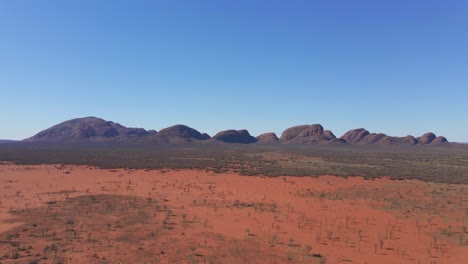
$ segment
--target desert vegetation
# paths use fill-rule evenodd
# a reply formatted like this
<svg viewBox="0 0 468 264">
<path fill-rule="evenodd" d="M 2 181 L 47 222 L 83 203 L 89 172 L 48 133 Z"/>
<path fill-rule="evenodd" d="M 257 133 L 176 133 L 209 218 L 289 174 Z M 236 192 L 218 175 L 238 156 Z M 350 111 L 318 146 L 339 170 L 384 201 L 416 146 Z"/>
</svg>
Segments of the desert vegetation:
<svg viewBox="0 0 468 264">
<path fill-rule="evenodd" d="M 0 168 L 2 187 L 0 191 L 0 243 L 0 263 L 146 263 L 402 263 L 462 263 L 466 260 L 468 221 L 466 214 L 468 191 L 467 185 L 403 180 L 396 181 L 386 177 L 376 178 L 322 176 L 318 177 L 290 177 L 241 176 L 232 172 L 216 173 L 211 170 L 177 170 L 105 169 L 87 166 L 63 165 L 19 165 L 4 163 Z"/>
<path fill-rule="evenodd" d="M 137 144 L 113 143 L 65 144 L 17 143 L 0 146 L 0 160 L 23 164 L 62 164 L 89 165 L 109 169 L 119 168 L 156 170 L 173 169 L 185 169 L 206 170 L 219 173 L 232 172 L 242 175 L 259 176 L 318 176 L 322 175 L 351 176 L 361 176 L 367 178 L 390 177 L 394 179 L 415 179 L 443 183 L 468 183 L 468 147 L 460 144 L 451 145 L 415 146 L 393 145 L 395 146 L 367 145 L 295 145 L 253 144 L 249 145 L 235 144 L 204 144 L 200 143 L 182 144 Z"/>
</svg>

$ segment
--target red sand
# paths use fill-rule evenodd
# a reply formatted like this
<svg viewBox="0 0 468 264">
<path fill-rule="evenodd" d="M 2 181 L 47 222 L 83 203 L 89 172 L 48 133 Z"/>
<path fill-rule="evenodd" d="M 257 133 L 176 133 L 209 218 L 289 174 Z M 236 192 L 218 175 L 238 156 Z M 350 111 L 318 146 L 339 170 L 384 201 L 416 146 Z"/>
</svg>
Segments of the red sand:
<svg viewBox="0 0 468 264">
<path fill-rule="evenodd" d="M 121 217 L 110 214 L 94 219 L 100 222 L 100 228 L 93 229 L 92 236 L 108 238 L 90 246 L 84 237 L 80 240 L 66 240 L 70 249 L 58 254 L 65 263 L 392 263 L 468 263 L 468 235 L 464 227 L 468 227 L 468 189 L 466 185 L 435 184 L 409 180 L 395 181 L 389 179 L 367 180 L 360 177 L 343 178 L 331 176 L 313 177 L 281 177 L 273 178 L 245 176 L 186 170 L 180 171 L 107 170 L 81 166 L 22 166 L 1 164 L 0 172 L 0 242 L 10 233 L 26 229 L 27 223 L 7 222 L 14 217 L 10 212 L 36 208 L 47 208 L 47 201 L 64 201 L 74 197 L 104 194 L 110 195 L 135 196 L 154 201 L 168 209 L 173 228 L 162 228 L 163 214 L 157 214 L 143 224 L 136 223 L 131 234 L 117 228 L 111 228 L 112 233 L 104 236 L 106 220 Z M 11 240 L 32 246 L 16 260 L 4 257 L 0 263 L 27 263 L 33 259 L 39 259 L 45 255 L 49 258 L 38 263 L 48 263 L 55 258 L 45 253 L 44 247 L 51 243 L 66 243 L 59 231 L 55 237 L 32 238 L 23 236 Z M 117 238 L 125 235 L 145 235 L 155 229 L 157 238 L 141 240 L 139 244 L 129 243 Z M 12 247 L 4 241 L 0 246 L 0 259 L 6 254 L 12 255 Z M 58 220 L 56 229 L 64 228 L 64 219 Z M 310 252 L 306 252 L 306 245 L 312 246 Z"/>
</svg>

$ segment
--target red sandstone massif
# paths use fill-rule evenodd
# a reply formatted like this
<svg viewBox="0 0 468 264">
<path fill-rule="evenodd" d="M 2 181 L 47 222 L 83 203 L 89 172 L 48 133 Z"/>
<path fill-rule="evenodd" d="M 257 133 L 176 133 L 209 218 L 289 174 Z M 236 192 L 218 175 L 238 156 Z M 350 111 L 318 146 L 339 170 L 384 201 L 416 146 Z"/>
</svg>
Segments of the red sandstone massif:
<svg viewBox="0 0 468 264">
<path fill-rule="evenodd" d="M 249 144 L 258 142 L 267 144 L 274 143 L 305 144 L 388 144 L 415 145 L 440 144 L 447 143 L 447 138 L 440 136 L 438 137 L 432 133 L 427 133 L 420 137 L 416 138 L 412 136 L 400 137 L 389 136 L 381 133 L 371 133 L 363 128 L 350 130 L 338 139 L 330 130 L 325 130 L 320 124 L 295 126 L 285 130 L 279 139 L 274 133 L 265 133 L 255 138 L 246 130 L 228 130 L 222 131 L 211 137 L 205 133 L 201 133 L 194 129 L 184 125 L 177 125 L 163 129 L 159 131 L 151 130 L 146 130 L 142 128 L 129 128 L 113 122 L 94 117 L 86 117 L 69 120 L 42 131 L 23 141 L 30 142 L 104 142 L 108 141 L 135 142 L 173 143 L 192 142 L 217 142 Z"/>
</svg>

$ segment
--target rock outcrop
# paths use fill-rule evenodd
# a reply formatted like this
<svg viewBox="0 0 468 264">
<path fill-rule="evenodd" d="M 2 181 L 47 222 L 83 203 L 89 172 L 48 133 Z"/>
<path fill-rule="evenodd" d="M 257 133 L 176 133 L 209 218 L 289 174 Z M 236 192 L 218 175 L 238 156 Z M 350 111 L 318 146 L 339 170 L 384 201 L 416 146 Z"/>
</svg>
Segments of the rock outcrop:
<svg viewBox="0 0 468 264">
<path fill-rule="evenodd" d="M 400 144 L 404 145 L 427 144 L 441 144 L 447 142 L 446 138 L 442 137 L 436 137 L 436 135 L 432 133 L 427 133 L 420 137 L 416 138 L 410 135 L 403 137 L 395 137 L 389 136 L 385 134 L 379 133 L 370 133 L 366 130 L 362 128 L 350 130 L 346 133 L 340 138 L 351 144 Z"/>
<path fill-rule="evenodd" d="M 142 128 L 136 128 L 126 127 L 118 123 L 113 122 L 94 117 L 83 117 L 69 120 L 56 125 L 42 131 L 23 141 L 30 142 L 52 142 L 63 143 L 86 142 L 107 142 L 111 141 L 120 142 L 138 142 L 143 143 L 147 142 L 160 143 L 178 143 L 199 142 L 203 141 L 223 143 L 221 142 L 248 144 L 258 142 L 265 144 L 282 143 L 305 144 L 371 144 L 394 145 L 414 145 L 443 144 L 448 143 L 447 139 L 442 136 L 437 136 L 431 132 L 425 134 L 420 137 L 416 138 L 410 135 L 403 137 L 395 137 L 380 133 L 371 133 L 367 130 L 363 128 L 353 129 L 345 133 L 342 137 L 338 138 L 330 130 L 326 130 L 319 124 L 294 126 L 283 131 L 279 139 L 275 133 L 264 133 L 255 138 L 246 130 L 229 130 L 221 131 L 212 138 L 207 134 L 181 124 L 162 129 L 158 132 L 154 130 L 146 130 Z"/>
<path fill-rule="evenodd" d="M 439 144 L 448 143 L 448 141 L 445 137 L 441 136 L 439 136 L 437 137 L 429 143 L 432 144 Z"/>
<path fill-rule="evenodd" d="M 84 118 L 80 118 L 69 120 L 42 131 L 32 137 L 24 140 L 30 142 L 72 142 L 95 141 L 126 140 L 137 137 L 147 136 L 149 133 L 145 130 L 141 128 L 128 128 L 121 125 L 120 124 L 94 117 L 86 117 Z"/>
<path fill-rule="evenodd" d="M 155 137 L 156 141 L 160 142 L 171 143 L 176 143 L 189 142 L 205 140 L 210 138 L 209 134 L 203 133 L 203 134 L 196 130 L 187 126 L 178 124 L 167 128 L 162 129 L 156 133 Z"/>
<path fill-rule="evenodd" d="M 436 137 L 436 135 L 434 133 L 430 132 L 428 133 L 427 133 L 418 138 L 419 143 L 422 144 L 428 144 L 432 142 Z"/>
<path fill-rule="evenodd" d="M 273 143 L 278 143 L 279 141 L 279 139 L 275 133 L 265 133 L 256 137 L 257 141 L 260 143 L 264 143 L 268 144 Z"/>
<path fill-rule="evenodd" d="M 228 130 L 222 131 L 213 136 L 213 139 L 228 143 L 237 143 L 246 144 L 258 142 L 256 138 L 250 135 L 250 134 L 247 130 L 243 129 L 244 130 Z"/>
<path fill-rule="evenodd" d="M 320 124 L 315 124 L 313 125 L 304 125 L 296 126 L 286 129 L 282 134 L 280 138 L 280 142 L 306 144 L 310 143 L 314 144 L 319 143 L 337 142 L 331 140 L 336 139 L 335 135 L 329 130 L 324 130 Z"/>
<path fill-rule="evenodd" d="M 354 129 L 349 131 L 344 134 L 341 138 L 342 139 L 349 143 L 354 144 L 360 143 L 360 142 L 364 140 L 364 138 L 370 134 L 366 129 L 362 128 L 357 128 L 359 129 Z"/>
</svg>

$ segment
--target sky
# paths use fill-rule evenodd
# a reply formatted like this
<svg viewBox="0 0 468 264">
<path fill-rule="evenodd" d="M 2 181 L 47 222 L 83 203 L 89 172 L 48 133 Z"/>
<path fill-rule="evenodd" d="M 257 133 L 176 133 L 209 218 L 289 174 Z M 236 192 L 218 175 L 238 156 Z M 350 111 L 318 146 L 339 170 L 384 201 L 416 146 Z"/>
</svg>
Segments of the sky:
<svg viewBox="0 0 468 264">
<path fill-rule="evenodd" d="M 248 129 L 254 136 L 270 131 L 279 134 L 285 129 L 295 125 L 319 123 L 339 136 L 354 128 L 361 128 L 394 136 L 419 135 L 429 131 L 445 136 L 451 141 L 468 142 L 468 2 L 463 0 L 419 0 L 365 1 L 325 0 L 321 1 L 233 0 L 160 1 L 126 0 L 101 1 L 91 0 L 0 0 L 0 139 L 23 139 L 60 122 L 77 117 L 96 116 L 128 126 L 159 130 L 175 124 L 184 124 L 211 135 L 225 129 Z"/>
</svg>

